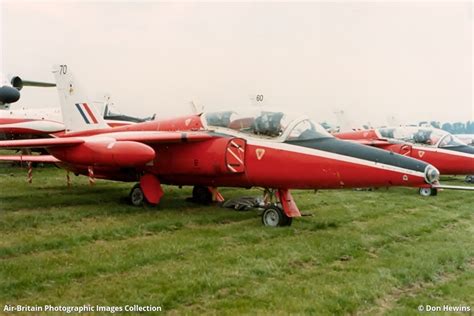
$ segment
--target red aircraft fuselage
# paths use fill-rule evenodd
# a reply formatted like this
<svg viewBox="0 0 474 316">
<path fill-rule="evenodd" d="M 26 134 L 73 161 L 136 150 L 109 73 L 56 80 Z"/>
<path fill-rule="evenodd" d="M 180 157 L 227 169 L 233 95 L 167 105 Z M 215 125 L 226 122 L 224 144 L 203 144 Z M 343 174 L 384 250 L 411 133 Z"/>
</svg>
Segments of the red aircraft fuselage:
<svg viewBox="0 0 474 316">
<path fill-rule="evenodd" d="M 162 183 L 178 185 L 191 185 L 249 187 L 255 186 L 274 188 L 303 189 L 398 186 L 427 186 L 425 172 L 428 164 L 412 159 L 329 137 L 316 140 L 291 140 L 280 142 L 254 137 L 245 137 L 236 133 L 224 134 L 205 129 L 198 114 L 177 119 L 147 122 L 116 128 L 69 133 L 62 138 L 92 136 L 97 139 L 95 148 L 77 148 L 73 154 L 70 147 L 49 148 L 48 151 L 63 162 L 64 167 L 76 173 L 87 174 L 89 166 L 94 165 L 94 177 L 127 181 L 135 181 L 139 173 L 150 173 L 156 175 Z M 124 135 L 133 131 L 179 131 L 183 133 L 183 141 L 143 145 L 143 148 L 134 148 L 122 149 L 124 153 L 131 152 L 130 158 L 126 154 L 120 159 L 128 163 L 112 165 L 112 158 L 104 155 L 111 140 L 116 133 Z M 147 147 L 151 147 L 155 153 L 152 163 L 142 164 L 138 173 L 134 171 L 140 163 L 133 163 L 141 149 L 145 160 L 151 155 Z M 198 131 L 207 135 L 208 139 L 197 142 L 188 141 L 186 132 Z M 99 155 L 104 162 L 97 163 Z"/>
<path fill-rule="evenodd" d="M 163 194 L 161 184 L 182 185 L 193 185 L 193 199 L 208 201 L 210 192 L 215 196 L 219 195 L 216 187 L 263 187 L 280 201 L 281 207 L 276 204 L 269 203 L 262 216 L 263 223 L 268 226 L 283 226 L 291 224 L 291 218 L 301 215 L 290 193 L 289 189 L 328 189 L 360 187 L 410 186 L 428 188 L 437 183 L 439 172 L 432 166 L 424 162 L 390 152 L 334 138 L 306 118 L 298 118 L 275 134 L 270 116 L 283 117 L 281 113 L 262 112 L 255 120 L 251 119 L 217 122 L 215 117 L 188 116 L 170 120 L 154 121 L 119 127 L 68 133 L 60 137 L 48 139 L 8 141 L 0 142 L 0 147 L 15 148 L 45 148 L 51 155 L 44 161 L 53 162 L 72 172 L 110 180 L 129 181 L 140 181 L 131 189 L 130 198 L 132 204 L 139 205 L 143 199 L 152 204 L 158 204 Z M 29 161 L 40 161 L 37 155 Z M 226 113 L 214 115 L 225 117 Z"/>
<path fill-rule="evenodd" d="M 458 144 L 451 146 L 440 147 L 436 144 L 420 144 L 397 140 L 392 140 L 382 137 L 377 130 L 371 130 L 359 131 L 335 134 L 335 136 L 341 139 L 357 141 L 364 141 L 364 144 L 378 147 L 385 150 L 421 160 L 433 165 L 439 170 L 441 174 L 452 175 L 465 175 L 474 174 L 474 147 L 463 144 Z"/>
</svg>

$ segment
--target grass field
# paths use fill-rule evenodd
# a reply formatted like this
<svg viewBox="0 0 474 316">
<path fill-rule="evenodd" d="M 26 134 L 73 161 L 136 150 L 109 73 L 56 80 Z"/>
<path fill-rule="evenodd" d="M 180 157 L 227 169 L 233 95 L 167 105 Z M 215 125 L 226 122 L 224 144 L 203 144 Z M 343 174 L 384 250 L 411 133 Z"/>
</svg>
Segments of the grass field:
<svg viewBox="0 0 474 316">
<path fill-rule="evenodd" d="M 258 212 L 239 212 L 221 208 L 216 205 L 203 207 L 185 201 L 192 188 L 165 187 L 166 194 L 159 206 L 136 208 L 128 205 L 125 198 L 133 184 L 101 181 L 89 188 L 86 177 L 73 177 L 73 185 L 69 189 L 65 184 L 65 172 L 55 168 L 35 169 L 33 184 L 26 184 L 26 170 L 0 168 L 0 304 L 57 305 L 159 305 L 168 314 L 235 314 L 239 313 L 280 314 L 417 314 L 418 305 L 474 305 L 474 192 L 444 191 L 435 197 L 424 198 L 417 196 L 414 189 L 398 188 L 363 191 L 342 190 L 313 192 L 296 190 L 293 194 L 301 210 L 308 215 L 294 221 L 291 227 L 271 229 L 262 227 Z M 221 189 L 225 197 L 260 194 L 258 190 Z M 450 178 L 448 182 L 462 184 L 460 179 Z"/>
</svg>

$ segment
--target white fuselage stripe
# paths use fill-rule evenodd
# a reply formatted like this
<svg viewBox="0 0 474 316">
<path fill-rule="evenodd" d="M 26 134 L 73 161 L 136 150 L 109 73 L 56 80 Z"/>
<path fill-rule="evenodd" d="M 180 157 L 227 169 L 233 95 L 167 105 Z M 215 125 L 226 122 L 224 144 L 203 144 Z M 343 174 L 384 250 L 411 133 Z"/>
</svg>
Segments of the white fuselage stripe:
<svg viewBox="0 0 474 316">
<path fill-rule="evenodd" d="M 227 151 L 231 153 L 234 158 L 241 164 L 243 164 L 243 161 L 229 148 L 227 148 Z"/>
</svg>

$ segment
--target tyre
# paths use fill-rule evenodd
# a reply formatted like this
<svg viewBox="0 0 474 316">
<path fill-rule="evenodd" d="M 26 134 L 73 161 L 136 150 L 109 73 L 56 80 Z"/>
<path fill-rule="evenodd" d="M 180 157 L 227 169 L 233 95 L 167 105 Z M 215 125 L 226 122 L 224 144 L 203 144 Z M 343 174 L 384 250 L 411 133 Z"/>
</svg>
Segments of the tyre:
<svg viewBox="0 0 474 316">
<path fill-rule="evenodd" d="M 262 215 L 262 222 L 264 226 L 271 227 L 286 226 L 290 226 L 292 222 L 292 218 L 288 217 L 281 208 L 278 207 L 274 205 L 267 207 L 264 211 Z"/>
<path fill-rule="evenodd" d="M 194 186 L 192 193 L 192 198 L 194 202 L 201 204 L 210 204 L 212 201 L 212 194 L 207 187 L 203 186 Z"/>
<path fill-rule="evenodd" d="M 431 196 L 436 196 L 437 194 L 437 189 L 433 188 L 420 188 L 419 190 L 419 194 L 422 196 L 426 197 Z"/>
<path fill-rule="evenodd" d="M 145 200 L 144 194 L 141 188 L 139 183 L 138 183 L 134 185 L 130 192 L 129 196 L 129 200 L 132 205 L 137 206 L 141 206 L 144 204 Z"/>
</svg>

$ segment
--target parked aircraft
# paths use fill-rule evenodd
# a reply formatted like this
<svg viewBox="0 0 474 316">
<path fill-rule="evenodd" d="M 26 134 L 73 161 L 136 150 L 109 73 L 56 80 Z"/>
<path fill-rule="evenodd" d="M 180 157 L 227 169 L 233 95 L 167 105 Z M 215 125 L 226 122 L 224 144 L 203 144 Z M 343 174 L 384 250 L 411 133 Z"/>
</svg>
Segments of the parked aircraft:
<svg viewBox="0 0 474 316">
<path fill-rule="evenodd" d="M 463 142 L 468 145 L 473 146 L 474 146 L 474 134 L 456 134 L 455 136 Z"/>
<path fill-rule="evenodd" d="M 31 81 L 24 80 L 17 76 L 12 77 L 10 81 L 6 80 L 3 75 L 0 90 L 0 137 L 6 139 L 11 139 L 14 134 L 20 137 L 27 135 L 32 136 L 40 134 L 42 135 L 62 131 L 64 128 L 64 125 L 55 120 L 53 120 L 43 117 L 49 113 L 40 113 L 36 110 L 12 110 L 10 105 L 16 102 L 20 99 L 20 92 L 24 86 L 43 87 L 55 87 L 54 83 Z M 60 117 L 59 109 L 55 109 L 58 113 L 57 117 Z"/>
<path fill-rule="evenodd" d="M 20 77 L 16 76 L 11 79 L 11 85 L 5 82 L 0 89 L 0 139 L 18 139 L 42 137 L 48 135 L 64 132 L 65 126 L 62 122 L 62 116 L 60 108 L 56 107 L 42 108 L 14 108 L 11 104 L 19 100 L 20 96 L 20 91 L 24 86 L 47 87 L 54 87 L 55 83 L 50 83 L 31 81 L 24 81 Z M 100 102 L 103 104 L 103 116 L 106 120 L 107 124 L 112 127 L 127 125 L 154 119 L 154 117 L 143 118 L 139 118 L 122 114 L 115 110 L 113 105 L 110 101 L 110 97 L 106 96 L 104 101 Z"/>
<path fill-rule="evenodd" d="M 43 87 L 53 87 L 56 85 L 53 83 L 42 82 L 36 81 L 24 80 L 17 76 L 13 76 L 9 81 L 1 74 L 0 91 L 0 109 L 8 109 L 10 104 L 17 102 L 20 98 L 20 91 L 24 86 Z"/>
<path fill-rule="evenodd" d="M 382 128 L 360 131 L 336 134 L 337 138 L 348 140 L 354 140 L 362 144 L 377 147 L 406 156 L 422 160 L 435 166 L 442 174 L 453 175 L 461 175 L 474 174 L 474 147 L 465 144 L 454 135 L 442 130 L 430 127 L 417 127 L 409 126 L 407 127 L 400 127 Z M 436 195 L 437 191 L 428 187 L 420 188 L 420 195 Z"/>
<path fill-rule="evenodd" d="M 422 161 L 374 148 L 335 138 L 306 116 L 296 116 L 280 111 L 252 107 L 247 114 L 231 110 L 198 114 L 166 120 L 159 120 L 112 128 L 89 106 L 85 95 L 67 68 L 63 65 L 54 69 L 61 106 L 67 133 L 60 137 L 46 139 L 1 141 L 0 148 L 22 148 L 39 147 L 44 148 L 51 154 L 47 156 L 0 157 L 4 160 L 16 160 L 54 162 L 59 166 L 72 172 L 104 179 L 124 181 L 140 181 L 132 189 L 129 196 L 132 204 L 139 205 L 145 202 L 158 204 L 163 194 L 161 185 L 194 186 L 193 199 L 202 202 L 208 202 L 219 195 L 216 187 L 264 187 L 272 202 L 268 204 L 262 215 L 262 223 L 267 226 L 281 226 L 290 225 L 293 217 L 301 216 L 289 189 L 335 189 L 357 187 L 411 186 L 428 188 L 438 185 L 439 172 L 436 168 Z"/>
<path fill-rule="evenodd" d="M 62 118 L 60 108 L 52 108 L 30 109 L 25 108 L 17 109 L 13 109 L 11 108 L 7 110 L 0 110 L 0 138 L 7 139 L 17 139 L 37 137 L 57 133 L 64 131 L 64 124 L 61 122 Z"/>
</svg>

